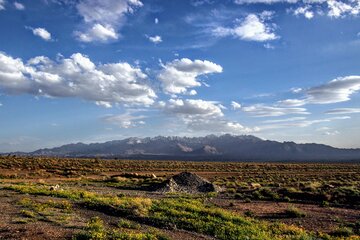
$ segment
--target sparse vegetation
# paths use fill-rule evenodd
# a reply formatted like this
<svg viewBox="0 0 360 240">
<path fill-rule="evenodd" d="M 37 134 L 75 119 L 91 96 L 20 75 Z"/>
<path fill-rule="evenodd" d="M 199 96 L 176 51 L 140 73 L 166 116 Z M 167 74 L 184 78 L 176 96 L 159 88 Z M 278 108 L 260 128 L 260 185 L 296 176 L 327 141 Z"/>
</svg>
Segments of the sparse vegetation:
<svg viewBox="0 0 360 240">
<path fill-rule="evenodd" d="M 13 206 L 16 210 L 10 224 L 51 224 L 65 231 L 71 231 L 74 239 L 170 239 L 163 231 L 170 230 L 176 234 L 179 229 L 188 230 L 187 234 L 202 234 L 221 239 L 354 239 L 359 236 L 359 224 L 353 221 L 348 223 L 339 215 L 334 216 L 331 228 L 327 228 L 325 234 L 321 231 L 311 231 L 291 224 L 312 221 L 313 213 L 303 208 L 299 203 L 307 203 L 317 207 L 319 211 L 328 211 L 339 206 L 357 211 L 359 203 L 360 166 L 353 164 L 283 164 L 195 162 L 137 161 L 86 159 L 26 158 L 26 165 L 22 157 L 11 156 L 11 158 L 0 157 L 0 192 L 5 199 L 16 198 Z M 221 187 L 222 191 L 218 193 L 195 194 L 181 193 L 154 194 L 149 191 L 149 186 L 162 182 L 176 171 L 192 171 L 202 174 L 213 183 Z M 266 221 L 270 213 L 265 218 L 256 205 L 265 202 L 282 204 L 281 211 L 272 213 L 277 223 Z M 113 219 L 100 217 L 91 218 L 95 212 Z M 111 173 L 118 168 L 123 172 Z M 90 216 L 81 212 L 92 211 Z M 71 225 L 78 223 L 76 227 L 64 228 Z M 237 209 L 246 203 L 247 208 Z M 10 173 L 10 169 L 18 169 Z"/>
</svg>

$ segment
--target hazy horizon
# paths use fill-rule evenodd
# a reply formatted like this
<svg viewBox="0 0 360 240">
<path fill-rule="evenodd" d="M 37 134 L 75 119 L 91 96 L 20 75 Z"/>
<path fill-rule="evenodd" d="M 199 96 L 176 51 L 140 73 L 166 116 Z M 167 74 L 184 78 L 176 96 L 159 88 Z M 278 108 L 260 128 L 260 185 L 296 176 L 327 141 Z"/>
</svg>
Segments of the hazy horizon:
<svg viewBox="0 0 360 240">
<path fill-rule="evenodd" d="M 231 0 L 227 1 L 205 0 L 171 1 L 127 0 L 48 0 L 26 1 L 0 0 L 0 152 L 27 151 L 77 142 L 103 142 L 131 137 L 176 136 L 202 136 L 213 134 L 253 135 L 263 139 L 301 143 L 319 143 L 341 148 L 360 148 L 360 63 L 360 1 L 330 0 L 319 1 L 287 0 Z"/>
</svg>

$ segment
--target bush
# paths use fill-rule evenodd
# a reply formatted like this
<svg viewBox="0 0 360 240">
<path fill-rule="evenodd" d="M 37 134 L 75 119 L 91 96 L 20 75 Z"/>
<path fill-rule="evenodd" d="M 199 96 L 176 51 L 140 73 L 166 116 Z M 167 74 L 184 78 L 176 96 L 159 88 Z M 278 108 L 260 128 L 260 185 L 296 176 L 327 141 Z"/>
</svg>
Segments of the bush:
<svg viewBox="0 0 360 240">
<path fill-rule="evenodd" d="M 287 207 L 289 208 L 285 210 L 285 215 L 292 218 L 298 218 L 305 217 L 306 215 L 303 211 L 293 206 L 289 206 L 291 207 Z"/>
<path fill-rule="evenodd" d="M 351 228 L 345 227 L 339 227 L 339 228 L 331 232 L 330 235 L 337 237 L 351 237 L 349 236 L 353 235 L 353 230 Z"/>
<path fill-rule="evenodd" d="M 244 213 L 245 216 L 250 217 L 254 217 L 254 212 L 250 210 L 246 210 Z"/>
<path fill-rule="evenodd" d="M 118 227 L 122 228 L 135 229 L 140 229 L 141 227 L 141 225 L 137 223 L 135 223 L 125 219 L 121 219 L 118 223 Z"/>
</svg>

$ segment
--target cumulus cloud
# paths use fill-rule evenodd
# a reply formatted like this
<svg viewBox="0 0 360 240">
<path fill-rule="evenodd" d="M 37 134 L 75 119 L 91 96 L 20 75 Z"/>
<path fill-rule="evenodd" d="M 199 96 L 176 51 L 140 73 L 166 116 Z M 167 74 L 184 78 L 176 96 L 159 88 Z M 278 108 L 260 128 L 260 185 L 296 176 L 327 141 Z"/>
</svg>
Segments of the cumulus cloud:
<svg viewBox="0 0 360 240">
<path fill-rule="evenodd" d="M 74 32 L 79 41 L 86 42 L 98 41 L 105 42 L 111 39 L 118 39 L 118 35 L 113 27 L 109 25 L 105 25 L 105 26 L 98 23 L 96 24 L 95 24 L 91 27 L 85 32 L 76 31 Z"/>
<path fill-rule="evenodd" d="M 252 128 L 246 127 L 239 123 L 240 122 L 225 120 L 227 119 L 192 119 L 189 121 L 187 121 L 187 126 L 189 130 L 196 131 L 219 133 L 223 134 L 225 133 L 240 134 L 257 132 L 260 130 L 258 127 Z"/>
<path fill-rule="evenodd" d="M 337 108 L 335 109 L 329 110 L 324 113 L 328 114 L 345 114 L 360 113 L 360 108 Z"/>
<path fill-rule="evenodd" d="M 261 104 L 257 104 L 249 106 L 243 107 L 242 106 L 242 111 L 243 111 L 252 115 L 256 117 L 271 117 L 288 115 L 293 114 L 310 114 L 308 113 L 306 108 L 292 108 L 284 107 L 268 106 Z"/>
<path fill-rule="evenodd" d="M 20 58 L 14 58 L 3 53 L 0 53 L 0 89 L 11 94 L 20 94 L 24 93 L 31 94 L 38 96 L 65 97 L 76 97 L 96 102 L 101 105 L 115 103 L 151 105 L 156 97 L 155 92 L 145 83 L 147 77 L 140 69 L 125 62 L 102 64 L 96 65 L 86 56 L 79 53 L 75 53 L 68 58 L 60 58 L 55 61 L 43 56 L 35 57 L 24 63 Z"/>
<path fill-rule="evenodd" d="M 75 35 L 79 41 L 86 42 L 105 42 L 118 39 L 119 35 L 118 31 L 125 23 L 126 19 L 126 15 L 134 12 L 136 8 L 143 6 L 142 2 L 138 0 L 81 0 L 76 6 L 78 13 L 82 16 L 83 20 L 83 25 L 79 31 L 74 31 Z"/>
<path fill-rule="evenodd" d="M 51 41 L 52 39 L 51 33 L 49 32 L 44 28 L 38 27 L 40 28 L 24 27 L 27 29 L 31 30 L 34 35 L 39 37 L 46 41 Z"/>
<path fill-rule="evenodd" d="M 22 3 L 16 2 L 14 2 L 14 7 L 18 10 L 24 10 L 25 8 L 25 7 Z"/>
<path fill-rule="evenodd" d="M 297 15 L 302 15 L 306 18 L 308 19 L 312 19 L 314 17 L 314 13 L 315 12 L 311 11 L 311 6 L 307 5 L 305 6 L 296 8 L 293 12 L 294 15 L 299 16 Z"/>
<path fill-rule="evenodd" d="M 131 128 L 138 127 L 145 124 L 146 123 L 142 120 L 146 118 L 146 117 L 142 115 L 138 116 L 134 116 L 130 114 L 132 113 L 127 112 L 126 113 L 117 115 L 109 115 L 102 118 L 102 120 L 106 122 L 107 123 L 113 124 L 121 128 Z"/>
<path fill-rule="evenodd" d="M 211 101 L 207 101 L 199 99 L 184 99 L 186 100 L 178 99 L 171 99 L 167 102 L 160 102 L 160 105 L 163 110 L 168 113 L 184 116 L 188 118 L 201 117 L 220 117 L 224 115 L 222 111 L 223 106 L 221 104 Z"/>
<path fill-rule="evenodd" d="M 350 100 L 350 96 L 360 90 L 360 76 L 348 76 L 344 77 L 340 77 L 333 80 L 325 84 L 304 90 L 305 94 L 304 98 L 298 99 L 289 99 L 281 101 L 280 100 L 280 104 L 284 106 L 301 106 L 307 104 L 326 104 L 342 102 Z"/>
<path fill-rule="evenodd" d="M 147 36 L 147 37 L 149 40 L 150 41 L 156 44 L 163 42 L 162 41 L 162 40 L 161 36 L 157 35 L 155 36 Z"/>
<path fill-rule="evenodd" d="M 216 73 L 221 73 L 223 68 L 219 65 L 209 61 L 205 60 L 204 61 L 200 60 L 192 60 L 185 58 L 180 59 L 176 59 L 173 61 L 162 65 L 162 69 L 159 73 L 157 77 L 161 82 L 163 88 L 166 93 L 171 94 L 192 94 L 187 90 L 190 88 L 198 87 L 202 85 L 198 78 L 200 76 L 205 74 Z"/>
<path fill-rule="evenodd" d="M 243 21 L 239 21 L 235 26 L 230 28 L 226 27 L 218 27 L 213 30 L 213 35 L 220 37 L 232 36 L 238 38 L 242 40 L 251 41 L 257 41 L 262 42 L 272 40 L 279 38 L 274 32 L 275 25 L 266 23 L 266 19 L 267 20 L 271 18 L 271 14 L 267 14 L 270 12 L 265 12 L 259 15 L 253 14 L 249 14 Z"/>
<path fill-rule="evenodd" d="M 354 15 L 357 15 L 359 10 L 360 9 L 356 8 L 349 4 L 347 4 L 341 1 L 331 0 L 327 1 L 327 2 L 329 10 L 328 12 L 328 16 L 332 17 L 337 18 L 344 16 L 344 14 L 350 13 Z"/>
<path fill-rule="evenodd" d="M 222 133 L 243 133 L 247 132 L 256 131 L 256 129 L 247 128 L 235 121 L 231 121 L 224 118 L 224 114 L 222 111 L 225 107 L 220 104 L 221 103 L 211 101 L 207 101 L 199 99 L 171 99 L 166 102 L 160 102 L 159 106 L 163 111 L 171 116 L 176 116 L 176 118 L 183 121 L 186 125 L 189 130 L 194 131 L 202 131 Z"/>
<path fill-rule="evenodd" d="M 241 108 L 241 104 L 237 102 L 233 101 L 232 100 L 231 105 L 232 109 L 235 110 L 240 109 Z"/>
</svg>

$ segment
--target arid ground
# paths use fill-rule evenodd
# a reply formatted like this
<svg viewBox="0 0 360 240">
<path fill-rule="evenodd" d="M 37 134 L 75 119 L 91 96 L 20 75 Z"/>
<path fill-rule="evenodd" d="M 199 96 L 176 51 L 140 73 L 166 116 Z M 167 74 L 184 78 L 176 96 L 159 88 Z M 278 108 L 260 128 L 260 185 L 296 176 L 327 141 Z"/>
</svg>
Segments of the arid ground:
<svg viewBox="0 0 360 240">
<path fill-rule="evenodd" d="M 238 239 L 360 239 L 360 164 L 264 163 L 211 162 L 113 160 L 89 159 L 68 159 L 37 157 L 4 156 L 0 158 L 0 239 Z M 183 193 L 161 193 L 152 191 L 151 186 L 162 182 L 173 175 L 185 171 L 195 173 L 221 187 L 220 193 L 193 194 Z"/>
</svg>

